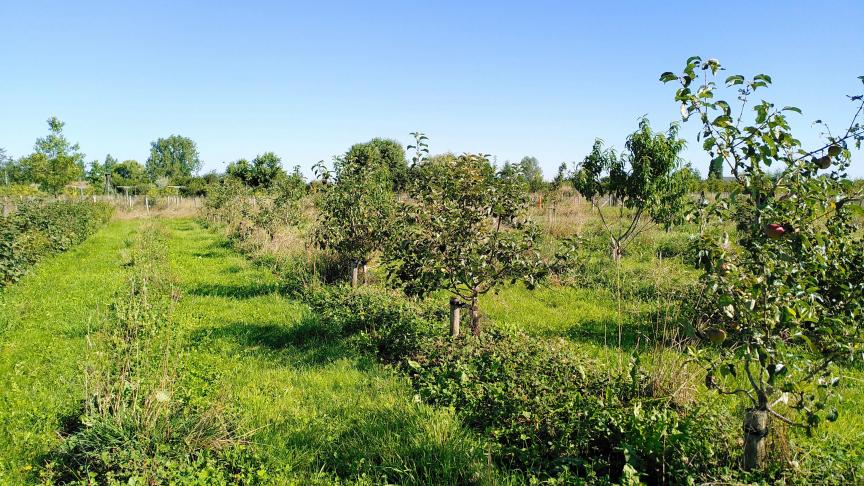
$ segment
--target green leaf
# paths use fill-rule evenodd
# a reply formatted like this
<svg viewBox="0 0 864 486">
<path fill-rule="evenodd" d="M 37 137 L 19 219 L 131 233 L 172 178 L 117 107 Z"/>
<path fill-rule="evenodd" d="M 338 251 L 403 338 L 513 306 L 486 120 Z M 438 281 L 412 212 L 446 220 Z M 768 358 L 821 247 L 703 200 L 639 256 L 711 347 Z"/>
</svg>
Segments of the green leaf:
<svg viewBox="0 0 864 486">
<path fill-rule="evenodd" d="M 732 75 L 728 77 L 727 76 L 725 83 L 729 86 L 738 85 L 743 84 L 745 78 L 741 75 Z"/>
<path fill-rule="evenodd" d="M 665 83 L 671 81 L 677 80 L 678 76 L 671 72 L 664 72 L 660 77 L 660 81 Z"/>
</svg>

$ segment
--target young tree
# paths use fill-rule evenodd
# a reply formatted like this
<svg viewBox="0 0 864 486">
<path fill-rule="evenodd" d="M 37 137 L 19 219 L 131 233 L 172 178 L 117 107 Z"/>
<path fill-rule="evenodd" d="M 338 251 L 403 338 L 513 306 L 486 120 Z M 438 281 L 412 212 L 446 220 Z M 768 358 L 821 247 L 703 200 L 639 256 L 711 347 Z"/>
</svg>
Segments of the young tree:
<svg viewBox="0 0 864 486">
<path fill-rule="evenodd" d="M 423 295 L 443 288 L 451 294 L 451 335 L 459 335 L 460 308 L 468 306 L 471 329 L 476 336 L 480 331 L 479 296 L 507 281 L 523 280 L 531 287 L 546 269 L 534 247 L 537 230 L 519 219 L 527 204 L 527 190 L 520 179 L 506 175 L 499 176 L 486 156 L 469 154 L 458 156 L 448 154 L 423 160 L 421 155 L 413 170 L 409 192 L 411 199 L 403 204 L 401 211 L 405 216 L 405 226 L 396 236 L 391 250 L 384 254 L 390 276 L 410 295 Z"/>
<path fill-rule="evenodd" d="M 611 255 L 615 262 L 619 260 L 626 244 L 652 224 L 672 225 L 678 218 L 683 210 L 687 195 L 679 183 L 681 178 L 675 175 L 680 162 L 679 155 L 685 146 L 685 142 L 677 137 L 678 129 L 674 123 L 665 134 L 652 132 L 647 118 L 639 121 L 639 129 L 627 138 L 625 152 L 619 156 L 611 149 L 604 149 L 602 140 L 596 140 L 591 152 L 584 160 L 572 180 L 575 189 L 590 201 L 598 213 L 611 241 L 610 248 Z M 602 209 L 599 198 L 610 197 L 619 203 L 614 218 Z"/>
<path fill-rule="evenodd" d="M 334 174 L 330 174 L 321 164 L 316 165 L 317 170 L 325 172 L 318 175 L 325 180 L 335 180 L 334 184 L 325 184 L 323 195 L 320 201 L 315 239 L 320 248 L 331 250 L 344 259 L 352 263 L 351 286 L 357 286 L 359 282 L 359 274 L 362 268 L 364 281 L 366 277 L 366 266 L 372 253 L 380 249 L 389 236 L 390 227 L 394 217 L 395 197 L 392 188 L 392 179 L 388 168 L 381 163 L 373 161 L 362 164 L 343 160 L 335 164 Z"/>
<path fill-rule="evenodd" d="M 172 135 L 166 138 L 160 138 L 151 143 L 150 155 L 146 163 L 146 170 L 150 179 L 154 181 L 161 177 L 166 177 L 172 180 L 190 176 L 198 172 L 202 164 L 196 145 L 191 139 L 177 135 Z"/>
<path fill-rule="evenodd" d="M 735 189 L 702 208 L 702 218 L 720 224 L 735 224 L 733 237 L 707 232 L 701 238 L 706 321 L 711 323 L 700 332 L 718 348 L 711 352 L 694 352 L 707 366 L 706 385 L 721 393 L 740 395 L 751 403 L 744 416 L 744 468 L 757 470 L 765 466 L 770 419 L 810 429 L 824 420 L 837 420 L 838 414 L 827 399 L 840 381 L 836 361 L 856 362 L 864 349 L 861 329 L 864 312 L 864 245 L 850 203 L 861 200 L 861 191 L 854 189 L 846 174 L 850 158 L 850 141 L 860 147 L 864 128 L 858 120 L 864 106 L 861 95 L 851 98 L 860 104 L 847 131 L 837 136 L 829 135 L 824 146 L 814 151 L 805 150 L 791 133 L 786 114 L 801 112 L 793 107 L 778 108 L 767 101 L 752 101 L 756 91 L 772 84 L 770 76 L 759 74 L 748 80 L 739 74 L 725 77 L 725 87 L 736 92 L 737 106 L 716 96 L 722 92 L 714 78 L 722 68 L 717 60 L 691 57 L 680 75 L 668 72 L 661 75 L 661 82 L 680 81 L 675 97 L 685 118 L 696 118 L 702 127 L 700 137 L 713 162 L 726 165 L 737 183 Z M 767 171 L 780 168 L 775 175 Z"/>
</svg>

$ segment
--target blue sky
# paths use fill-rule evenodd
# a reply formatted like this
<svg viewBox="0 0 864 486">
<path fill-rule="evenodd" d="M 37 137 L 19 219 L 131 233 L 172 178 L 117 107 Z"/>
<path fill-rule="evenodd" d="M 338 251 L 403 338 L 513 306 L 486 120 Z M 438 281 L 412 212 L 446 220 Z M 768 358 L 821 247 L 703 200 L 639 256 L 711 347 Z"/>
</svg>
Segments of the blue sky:
<svg viewBox="0 0 864 486">
<path fill-rule="evenodd" d="M 864 1 L 835 2 L 542 2 L 185 2 L 57 2 L 0 0 L 0 146 L 16 157 L 31 151 L 34 140 L 48 131 L 45 120 L 54 114 L 66 122 L 67 137 L 80 143 L 89 160 L 111 155 L 145 161 L 152 139 L 177 133 L 195 139 L 207 170 L 224 168 L 225 162 L 273 150 L 288 168 L 299 163 L 307 173 L 314 162 L 345 151 L 350 144 L 379 136 L 410 142 L 409 132 L 420 129 L 430 135 L 432 151 L 493 153 L 501 163 L 528 154 L 537 156 L 549 178 L 561 161 L 582 160 L 597 136 L 618 147 L 644 113 L 658 129 L 679 118 L 673 86 L 657 82 L 661 71 L 679 71 L 690 54 L 717 58 L 732 72 L 750 75 L 762 72 L 772 75 L 775 85 L 763 96 L 782 105 L 795 104 L 805 111 L 794 123 L 805 143 L 817 142 L 811 122 L 820 117 L 838 128 L 852 116 L 852 106 L 843 95 L 864 92 L 858 77 L 864 73 Z M 704 175 L 707 164 L 690 128 L 684 132 L 691 141 L 687 156 Z M 860 152 L 851 173 L 864 176 Z"/>
</svg>

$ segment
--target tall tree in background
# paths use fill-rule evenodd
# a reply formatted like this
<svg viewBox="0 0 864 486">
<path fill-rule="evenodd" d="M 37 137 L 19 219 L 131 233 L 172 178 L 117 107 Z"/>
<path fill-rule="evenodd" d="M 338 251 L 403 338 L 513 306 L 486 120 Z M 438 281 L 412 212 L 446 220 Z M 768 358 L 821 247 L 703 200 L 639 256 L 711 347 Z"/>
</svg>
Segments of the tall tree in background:
<svg viewBox="0 0 864 486">
<path fill-rule="evenodd" d="M 161 138 L 151 143 L 150 155 L 146 163 L 146 171 L 152 181 L 164 177 L 175 181 L 187 178 L 198 171 L 202 165 L 196 145 L 191 139 L 177 135 L 172 135 L 166 138 Z"/>
<path fill-rule="evenodd" d="M 723 179 L 723 158 L 715 158 L 710 161 L 709 166 L 708 175 L 708 179 Z"/>
<path fill-rule="evenodd" d="M 80 152 L 79 144 L 69 142 L 62 132 L 65 124 L 56 117 L 52 117 L 47 122 L 49 126 L 49 134 L 45 137 L 37 139 L 34 145 L 34 153 L 20 159 L 16 162 L 15 177 L 19 183 L 33 182 L 39 185 L 41 189 L 53 194 L 60 192 L 67 184 L 82 177 L 84 173 L 84 154 Z"/>
<path fill-rule="evenodd" d="M 98 187 L 103 187 L 105 183 L 105 175 L 112 173 L 114 168 L 118 163 L 117 159 L 110 154 L 107 154 L 103 163 L 101 163 L 97 160 L 91 161 L 86 172 L 86 180 L 92 185 Z"/>
<path fill-rule="evenodd" d="M 528 184 L 529 191 L 534 192 L 538 192 L 543 188 L 544 182 L 542 170 L 540 167 L 538 159 L 532 156 L 525 156 L 520 161 L 518 165 L 519 172 Z"/>
<path fill-rule="evenodd" d="M 268 188 L 272 186 L 276 180 L 287 175 L 281 165 L 281 159 L 273 152 L 266 152 L 263 154 L 259 155 L 254 158 L 251 165 L 252 171 L 252 181 L 254 186 Z"/>
<path fill-rule="evenodd" d="M 240 159 L 234 162 L 230 163 L 226 169 L 226 174 L 239 180 L 249 187 L 258 188 L 269 188 L 279 179 L 286 177 L 286 174 L 281 164 L 281 160 L 274 152 L 267 152 L 257 156 L 250 162 L 246 159 Z"/>
<path fill-rule="evenodd" d="M 394 140 L 378 138 L 374 138 L 368 142 L 355 144 L 336 162 L 360 166 L 364 166 L 372 164 L 379 164 L 388 168 L 392 182 L 393 188 L 396 192 L 404 189 L 408 179 L 408 167 L 405 152 L 401 144 Z"/>
<path fill-rule="evenodd" d="M 6 185 L 10 184 L 9 167 L 11 160 L 8 156 L 4 148 L 0 147 L 0 182 Z"/>
<path fill-rule="evenodd" d="M 120 163 L 116 163 L 116 158 L 115 163 L 110 166 L 111 168 L 112 183 L 116 186 L 133 186 L 137 187 L 145 185 L 149 182 L 145 168 L 142 164 L 135 160 L 126 160 Z M 106 158 L 106 167 L 108 165 Z"/>
</svg>

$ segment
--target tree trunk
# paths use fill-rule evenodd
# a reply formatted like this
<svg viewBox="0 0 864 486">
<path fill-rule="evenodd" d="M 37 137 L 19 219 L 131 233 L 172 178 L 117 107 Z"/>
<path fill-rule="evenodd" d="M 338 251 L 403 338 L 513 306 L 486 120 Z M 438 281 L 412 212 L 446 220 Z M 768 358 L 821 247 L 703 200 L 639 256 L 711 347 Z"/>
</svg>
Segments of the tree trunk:
<svg viewBox="0 0 864 486">
<path fill-rule="evenodd" d="M 745 470 L 759 470 L 764 468 L 766 457 L 766 439 L 768 432 L 768 414 L 767 410 L 751 409 L 746 412 L 744 422 L 744 463 L 743 465 Z"/>
<path fill-rule="evenodd" d="M 622 250 L 620 241 L 616 240 L 613 237 L 611 244 L 610 251 L 610 255 L 612 259 L 616 263 L 620 261 L 622 254 Z"/>
<path fill-rule="evenodd" d="M 359 263 L 355 263 L 352 269 L 351 280 L 351 287 L 356 288 L 358 285 L 358 283 Z"/>
<path fill-rule="evenodd" d="M 458 337 L 460 333 L 461 312 L 462 304 L 463 303 L 454 297 L 450 299 L 450 329 L 451 337 Z"/>
<path fill-rule="evenodd" d="M 363 284 L 364 286 L 368 284 L 368 280 L 367 273 L 368 268 L 367 263 L 364 262 L 362 266 Z"/>
<path fill-rule="evenodd" d="M 471 298 L 470 309 L 470 324 L 473 336 L 479 336 L 480 332 L 480 316 L 479 311 L 478 298 L 476 294 Z"/>
</svg>

